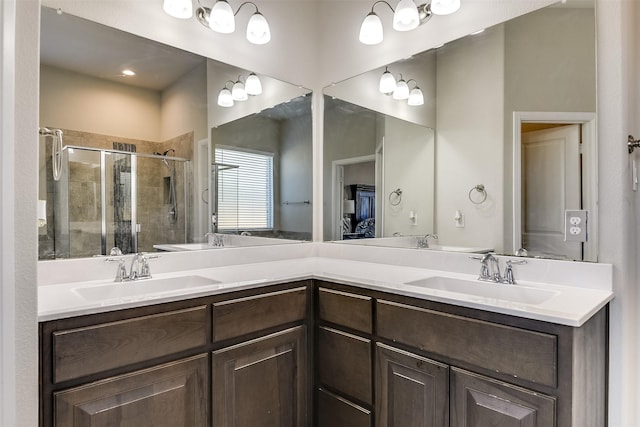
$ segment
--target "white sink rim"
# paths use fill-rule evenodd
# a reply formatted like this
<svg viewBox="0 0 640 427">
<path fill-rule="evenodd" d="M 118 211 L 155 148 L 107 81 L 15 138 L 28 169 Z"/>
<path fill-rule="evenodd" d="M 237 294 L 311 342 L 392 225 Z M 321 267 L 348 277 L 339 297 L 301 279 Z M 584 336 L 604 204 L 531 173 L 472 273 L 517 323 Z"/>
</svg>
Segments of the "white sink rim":
<svg viewBox="0 0 640 427">
<path fill-rule="evenodd" d="M 150 279 L 144 279 L 132 281 L 120 282 L 114 282 L 104 285 L 73 288 L 73 292 L 85 300 L 93 302 L 98 301 L 118 299 L 130 299 L 143 298 L 148 295 L 155 295 L 181 291 L 188 288 L 202 287 L 220 284 L 220 281 L 197 275 L 191 275 L 170 278 Z"/>
<path fill-rule="evenodd" d="M 430 289 L 436 291 L 442 291 L 465 295 L 472 297 L 490 300 L 496 300 L 531 305 L 539 305 L 544 303 L 560 293 L 556 290 L 543 289 L 518 285 L 514 285 L 476 280 L 470 280 L 440 276 L 433 276 L 431 277 L 411 281 L 404 283 L 407 285 L 420 287 Z"/>
</svg>

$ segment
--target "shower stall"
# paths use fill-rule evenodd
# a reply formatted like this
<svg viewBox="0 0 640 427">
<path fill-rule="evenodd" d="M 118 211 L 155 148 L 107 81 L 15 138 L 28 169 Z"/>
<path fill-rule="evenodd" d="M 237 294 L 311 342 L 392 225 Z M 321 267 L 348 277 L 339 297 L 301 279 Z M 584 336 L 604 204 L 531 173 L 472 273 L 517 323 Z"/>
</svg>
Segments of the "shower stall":
<svg viewBox="0 0 640 427">
<path fill-rule="evenodd" d="M 100 149 L 67 145 L 59 152 L 60 162 L 57 179 L 48 179 L 47 203 L 53 207 L 47 215 L 47 246 L 41 237 L 40 259 L 84 257 L 109 254 L 111 248 L 118 247 L 124 254 L 145 251 L 154 251 L 154 244 L 187 243 L 189 229 L 190 161 L 183 158 L 116 150 Z"/>
</svg>

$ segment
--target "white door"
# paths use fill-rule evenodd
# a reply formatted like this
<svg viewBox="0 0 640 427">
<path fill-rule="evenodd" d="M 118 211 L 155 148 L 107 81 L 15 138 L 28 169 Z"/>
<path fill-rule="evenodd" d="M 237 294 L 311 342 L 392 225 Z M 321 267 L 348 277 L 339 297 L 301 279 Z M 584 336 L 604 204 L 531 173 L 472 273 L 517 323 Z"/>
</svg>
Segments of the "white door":
<svg viewBox="0 0 640 427">
<path fill-rule="evenodd" d="M 581 209 L 580 146 L 580 124 L 574 124 L 522 134 L 522 245 L 531 256 L 541 255 L 546 257 L 563 258 L 582 261 L 582 242 L 565 242 L 564 231 L 565 210 Z"/>
</svg>

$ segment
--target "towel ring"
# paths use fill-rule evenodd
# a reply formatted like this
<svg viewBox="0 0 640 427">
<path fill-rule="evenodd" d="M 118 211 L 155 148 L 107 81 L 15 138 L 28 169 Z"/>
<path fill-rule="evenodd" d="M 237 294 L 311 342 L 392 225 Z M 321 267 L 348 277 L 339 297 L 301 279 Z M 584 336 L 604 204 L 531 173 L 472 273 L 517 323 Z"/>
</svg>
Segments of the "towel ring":
<svg viewBox="0 0 640 427">
<path fill-rule="evenodd" d="M 469 191 L 468 197 L 470 201 L 474 204 L 478 205 L 481 204 L 486 201 L 487 197 L 487 193 L 483 184 L 479 184 L 475 186 Z M 481 195 L 480 197 L 474 200 L 475 199 L 471 196 L 474 191 L 474 190 L 482 194 Z"/>
<path fill-rule="evenodd" d="M 388 197 L 389 201 L 392 206 L 397 206 L 401 203 L 402 197 L 402 190 L 399 188 L 390 193 Z"/>
</svg>

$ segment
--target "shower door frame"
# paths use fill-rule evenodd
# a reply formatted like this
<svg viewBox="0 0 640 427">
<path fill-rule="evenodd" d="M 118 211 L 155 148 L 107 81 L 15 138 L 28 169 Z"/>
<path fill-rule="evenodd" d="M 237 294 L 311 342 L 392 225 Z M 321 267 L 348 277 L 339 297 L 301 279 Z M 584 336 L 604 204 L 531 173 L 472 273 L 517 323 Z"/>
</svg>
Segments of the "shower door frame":
<svg viewBox="0 0 640 427">
<path fill-rule="evenodd" d="M 128 155 L 130 159 L 131 176 L 130 180 L 131 196 L 131 237 L 133 253 L 138 252 L 138 238 L 137 234 L 139 231 L 137 202 L 138 200 L 137 158 L 142 157 L 163 160 L 173 160 L 183 162 L 185 169 L 183 170 L 184 180 L 184 212 L 185 217 L 184 232 L 184 241 L 187 242 L 190 225 L 190 205 L 189 201 L 190 193 L 189 188 L 190 160 L 184 158 L 178 157 L 149 154 L 118 150 L 70 145 L 65 145 L 63 150 L 73 149 L 100 152 L 100 189 L 101 211 L 101 255 L 108 255 L 107 241 L 108 237 L 107 222 L 107 190 L 106 186 L 107 172 L 106 168 L 107 154 L 117 154 Z"/>
</svg>

